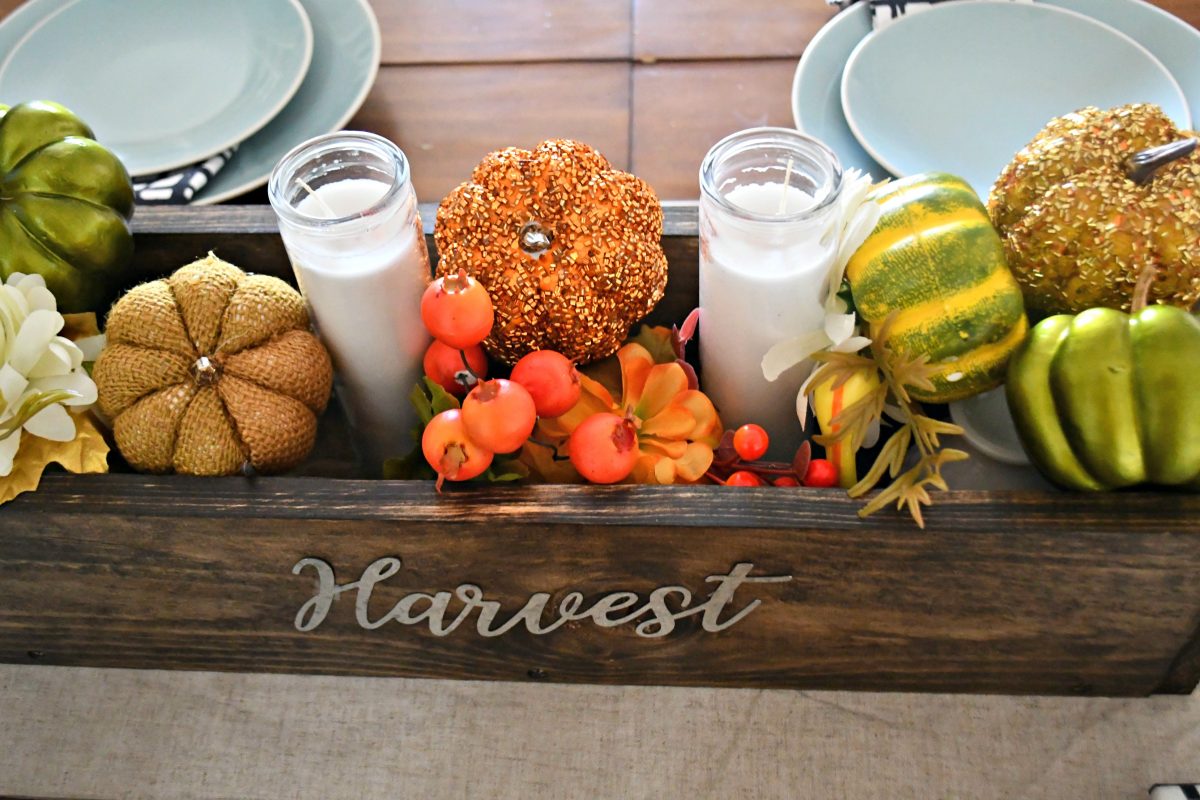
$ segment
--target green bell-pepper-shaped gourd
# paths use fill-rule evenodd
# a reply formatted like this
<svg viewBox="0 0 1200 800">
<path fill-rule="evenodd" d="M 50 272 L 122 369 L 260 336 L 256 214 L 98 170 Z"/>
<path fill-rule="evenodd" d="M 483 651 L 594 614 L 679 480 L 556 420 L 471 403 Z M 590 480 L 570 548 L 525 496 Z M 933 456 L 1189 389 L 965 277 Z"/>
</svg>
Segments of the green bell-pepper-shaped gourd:
<svg viewBox="0 0 1200 800">
<path fill-rule="evenodd" d="M 0 280 L 16 272 L 43 275 L 62 312 L 97 310 L 120 281 L 132 255 L 133 241 L 128 222 L 134 210 L 130 177 L 118 158 L 95 141 L 90 127 L 63 106 L 48 102 L 29 102 L 12 107 L 0 106 Z"/>
<path fill-rule="evenodd" d="M 1009 365 L 1006 390 L 1011 412 L 1024 447 L 1035 465 L 1051 481 L 1066 489 L 1100 491 L 1144 484 L 1200 489 L 1200 321 L 1183 309 L 1159 304 L 1139 309 L 1136 303 L 1133 315 L 1106 308 L 1093 308 L 1076 315 L 1055 315 L 1044 320 L 1034 328 Z"/>
</svg>

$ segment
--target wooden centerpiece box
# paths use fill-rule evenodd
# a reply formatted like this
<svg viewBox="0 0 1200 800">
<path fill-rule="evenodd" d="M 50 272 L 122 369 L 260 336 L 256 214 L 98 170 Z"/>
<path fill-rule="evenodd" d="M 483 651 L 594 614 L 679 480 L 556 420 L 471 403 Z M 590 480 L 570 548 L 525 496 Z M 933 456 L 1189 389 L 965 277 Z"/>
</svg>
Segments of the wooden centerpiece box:
<svg viewBox="0 0 1200 800">
<path fill-rule="evenodd" d="M 335 407 L 323 422 L 317 450 L 301 469 L 289 476 L 210 479 L 113 473 L 97 476 L 46 475 L 40 488 L 0 509 L 0 660 L 11 663 L 605 683 L 1076 695 L 1138 695 L 1191 692 L 1200 677 L 1200 495 L 1143 492 L 1095 494 L 952 491 L 938 496 L 924 531 L 896 512 L 858 519 L 859 503 L 833 490 L 623 486 L 454 487 L 438 495 L 432 483 L 356 479 L 343 425 Z M 270 207 L 140 209 L 135 224 L 138 280 L 160 277 L 210 250 L 245 269 L 292 278 Z M 667 207 L 665 244 L 671 270 L 668 294 L 651 321 L 679 322 L 697 302 L 696 207 L 684 203 Z"/>
</svg>

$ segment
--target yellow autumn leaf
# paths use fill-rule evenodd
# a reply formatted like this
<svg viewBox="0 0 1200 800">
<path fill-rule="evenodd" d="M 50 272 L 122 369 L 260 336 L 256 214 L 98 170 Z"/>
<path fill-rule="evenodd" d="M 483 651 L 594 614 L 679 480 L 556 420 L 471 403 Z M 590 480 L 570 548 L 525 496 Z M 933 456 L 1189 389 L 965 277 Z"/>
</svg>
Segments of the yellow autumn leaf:
<svg viewBox="0 0 1200 800">
<path fill-rule="evenodd" d="M 68 442 L 56 442 L 31 435 L 28 431 L 21 431 L 22 440 L 11 472 L 8 476 L 0 478 L 0 506 L 22 493 L 36 490 L 45 469 L 52 463 L 57 463 L 70 472 L 77 474 L 107 473 L 109 447 L 89 414 L 75 415 L 76 437 Z"/>
</svg>

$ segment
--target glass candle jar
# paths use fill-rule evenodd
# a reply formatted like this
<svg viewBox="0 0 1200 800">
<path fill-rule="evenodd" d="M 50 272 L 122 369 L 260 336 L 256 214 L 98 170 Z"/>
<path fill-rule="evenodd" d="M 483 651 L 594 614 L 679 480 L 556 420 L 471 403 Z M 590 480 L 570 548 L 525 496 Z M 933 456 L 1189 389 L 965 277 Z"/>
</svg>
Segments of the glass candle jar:
<svg viewBox="0 0 1200 800">
<path fill-rule="evenodd" d="M 313 138 L 289 152 L 274 169 L 268 186 L 269 199 L 278 217 L 281 236 L 316 327 L 333 358 L 338 397 L 347 414 L 364 471 L 378 475 L 386 458 L 403 455 L 413 447 L 410 432 L 417 420 L 407 396 L 422 374 L 422 356 L 431 339 L 421 321 L 418 305 L 432 273 L 406 155 L 392 142 L 371 133 L 342 132 Z"/>
<path fill-rule="evenodd" d="M 836 155 L 821 142 L 791 129 L 763 127 L 737 132 L 718 142 L 707 154 L 700 169 L 699 235 L 700 354 L 704 389 L 717 406 L 727 429 L 754 422 L 767 430 L 772 444 L 767 457 L 790 461 L 804 434 L 795 413 L 795 397 L 810 367 L 798 364 L 774 382 L 765 381 L 761 367 L 762 358 L 773 345 L 822 328 L 829 271 L 838 245 L 837 212 L 843 174 Z"/>
</svg>

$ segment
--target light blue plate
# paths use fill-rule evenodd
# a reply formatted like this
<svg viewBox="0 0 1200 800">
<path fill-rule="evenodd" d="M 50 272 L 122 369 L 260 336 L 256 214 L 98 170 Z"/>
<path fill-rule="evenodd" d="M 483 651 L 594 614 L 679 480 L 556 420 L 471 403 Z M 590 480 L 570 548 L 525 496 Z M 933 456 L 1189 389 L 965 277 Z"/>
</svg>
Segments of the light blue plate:
<svg viewBox="0 0 1200 800">
<path fill-rule="evenodd" d="M 269 122 L 296 93 L 309 67 L 313 46 L 312 26 L 298 0 L 119 0 L 75 0 L 46 7 L 36 20 L 31 9 L 20 15 L 11 31 L 32 19 L 21 37 L 5 49 L 0 67 L 0 98 L 10 104 L 35 99 L 51 99 L 66 105 L 90 123 L 100 140 L 120 157 L 132 175 L 150 174 L 193 163 L 246 139 Z"/>
<path fill-rule="evenodd" d="M 921 14 L 910 15 L 862 40 L 851 54 L 843 74 L 841 90 L 843 111 L 856 139 L 875 160 L 897 176 L 939 169 L 962 176 L 985 198 L 995 178 L 1015 152 L 1052 118 L 1084 106 L 1110 107 L 1135 102 L 1157 103 L 1182 128 L 1190 125 L 1188 106 L 1180 87 L 1166 67 L 1145 48 L 1113 28 L 1076 12 L 1044 5 L 981 1 L 948 3 Z"/>
<path fill-rule="evenodd" d="M 866 3 L 856 3 L 826 24 L 806 48 L 795 73 L 792 89 L 792 110 L 797 129 L 823 140 L 837 153 L 844 167 L 855 167 L 871 173 L 878 179 L 890 174 L 876 163 L 855 139 L 842 112 L 840 93 L 841 74 L 850 53 L 871 30 L 870 13 Z M 1191 109 L 1200 109 L 1200 31 L 1168 13 L 1142 0 L 1042 0 L 1043 4 L 1078 11 L 1120 30 L 1143 45 L 1169 69 L 1179 83 Z M 1022 146 L 1033 136 L 1034 130 L 1018 146 Z"/>
<path fill-rule="evenodd" d="M 194 201 L 198 205 L 217 203 L 250 191 L 266 183 L 276 162 L 296 145 L 310 138 L 343 128 L 363 104 L 376 78 L 381 52 L 381 39 L 378 24 L 367 0 L 300 0 L 312 20 L 315 37 L 312 65 L 296 96 L 274 120 L 242 145 L 226 167 L 215 176 Z"/>
<path fill-rule="evenodd" d="M 201 205 L 217 203 L 245 193 L 265 184 L 275 163 L 295 145 L 311 137 L 341 129 L 360 108 L 376 77 L 381 49 L 379 28 L 367 0 L 300 0 L 313 26 L 314 42 L 311 66 L 295 96 L 275 119 L 243 143 L 228 165 L 206 186 L 192 204 Z M 0 23 L 0 55 L 4 54 L 44 18 L 74 0 L 29 0 Z"/>
<path fill-rule="evenodd" d="M 871 174 L 878 181 L 891 175 L 867 153 L 853 136 L 842 111 L 840 91 L 842 73 L 849 54 L 872 29 L 869 2 L 859 2 L 838 14 L 821 28 L 804 50 L 795 74 L 792 89 L 792 110 L 796 129 L 822 141 L 836 153 L 843 169 L 856 168 Z"/>
</svg>

